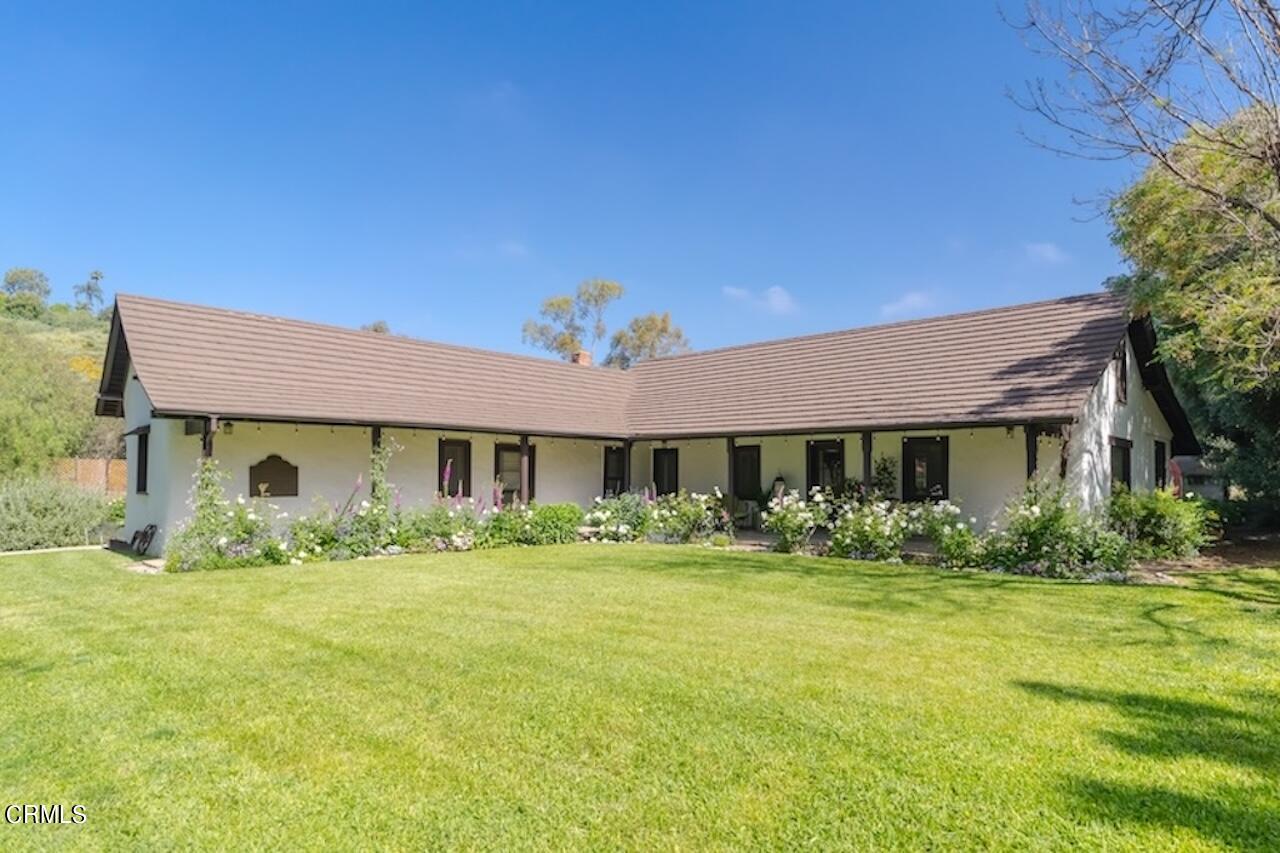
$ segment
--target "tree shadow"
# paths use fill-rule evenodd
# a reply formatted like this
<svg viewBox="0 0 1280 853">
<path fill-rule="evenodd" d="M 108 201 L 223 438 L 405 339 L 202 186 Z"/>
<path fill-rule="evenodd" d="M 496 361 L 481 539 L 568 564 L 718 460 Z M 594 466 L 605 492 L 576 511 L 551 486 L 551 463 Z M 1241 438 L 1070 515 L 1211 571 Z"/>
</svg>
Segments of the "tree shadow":
<svg viewBox="0 0 1280 853">
<path fill-rule="evenodd" d="M 1236 706 L 1140 692 L 1060 685 L 1036 681 L 1019 681 L 1014 684 L 1036 696 L 1055 701 L 1103 705 L 1116 711 L 1127 725 L 1098 732 L 1099 739 L 1121 753 L 1153 761 L 1151 779 L 1168 778 L 1173 774 L 1161 771 L 1161 764 L 1188 759 L 1217 763 L 1256 775 L 1258 782 L 1222 784 L 1192 792 L 1157 783 L 1078 777 L 1067 780 L 1063 786 L 1085 815 L 1113 823 L 1128 823 L 1191 831 L 1206 839 L 1245 849 L 1280 849 L 1280 741 L 1280 695 L 1262 690 L 1232 693 Z"/>
<path fill-rule="evenodd" d="M 966 417 L 980 418 L 1023 413 L 1027 406 L 1062 397 L 1083 398 L 1096 382 L 1110 361 L 1129 324 L 1123 312 L 1117 311 L 1097 316 L 1072 329 L 1069 334 L 1055 334 L 1057 330 L 1045 329 L 1040 351 L 1002 366 L 992 374 L 990 381 L 1002 389 L 996 397 L 973 407 L 966 413 Z M 1066 409 L 1071 407 L 1064 403 L 1061 408 Z"/>
<path fill-rule="evenodd" d="M 1205 572 L 1186 575 L 1187 581 L 1187 588 L 1199 592 L 1214 594 L 1254 605 L 1280 607 L 1280 573 L 1256 570 L 1240 570 L 1227 572 Z"/>
</svg>

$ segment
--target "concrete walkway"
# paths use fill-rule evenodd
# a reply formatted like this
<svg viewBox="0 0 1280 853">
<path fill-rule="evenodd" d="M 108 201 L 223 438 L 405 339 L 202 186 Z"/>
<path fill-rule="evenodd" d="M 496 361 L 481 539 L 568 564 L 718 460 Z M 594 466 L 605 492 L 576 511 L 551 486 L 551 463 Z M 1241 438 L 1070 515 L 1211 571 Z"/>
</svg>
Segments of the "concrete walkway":
<svg viewBox="0 0 1280 853">
<path fill-rule="evenodd" d="M 60 547 L 0 552 L 0 557 L 21 556 L 66 552 L 100 550 L 106 550 L 106 545 L 97 545 L 67 546 Z"/>
</svg>

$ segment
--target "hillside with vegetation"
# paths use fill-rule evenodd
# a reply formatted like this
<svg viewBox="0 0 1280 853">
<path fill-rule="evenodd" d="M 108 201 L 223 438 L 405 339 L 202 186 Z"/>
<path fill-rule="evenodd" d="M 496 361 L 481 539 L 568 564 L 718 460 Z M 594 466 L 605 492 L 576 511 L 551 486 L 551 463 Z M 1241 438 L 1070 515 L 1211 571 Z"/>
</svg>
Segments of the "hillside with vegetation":
<svg viewBox="0 0 1280 853">
<path fill-rule="evenodd" d="M 37 270 L 14 268 L 5 274 L 0 292 L 0 402 L 0 550 L 85 543 L 101 539 L 119 513 L 119 503 L 58 481 L 53 470 L 56 460 L 67 457 L 118 458 L 124 454 L 120 420 L 95 417 L 94 403 L 111 321 L 96 272 L 75 289 L 76 304 L 49 303 L 50 288 L 46 277 Z"/>
<path fill-rule="evenodd" d="M 77 304 L 48 303 L 48 282 L 38 271 L 15 269 L 6 273 L 0 299 L 0 360 L 7 368 L 0 373 L 0 476 L 31 475 L 45 473 L 56 458 L 71 456 L 114 457 L 121 454 L 120 423 L 94 417 L 93 407 L 109 330 L 109 309 L 104 309 L 100 286 L 94 278 L 77 288 Z M 88 294 L 81 291 L 92 284 Z"/>
</svg>

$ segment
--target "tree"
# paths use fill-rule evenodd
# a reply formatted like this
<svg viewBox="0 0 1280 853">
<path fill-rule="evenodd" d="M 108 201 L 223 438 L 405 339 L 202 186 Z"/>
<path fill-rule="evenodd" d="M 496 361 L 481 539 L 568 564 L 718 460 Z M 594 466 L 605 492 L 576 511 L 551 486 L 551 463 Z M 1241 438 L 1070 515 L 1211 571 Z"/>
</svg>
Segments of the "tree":
<svg viewBox="0 0 1280 853">
<path fill-rule="evenodd" d="M 557 295 L 544 300 L 539 310 L 542 321 L 530 319 L 523 324 L 522 337 L 524 341 L 555 353 L 567 360 L 580 350 L 587 350 L 594 357 L 597 344 L 608 334 L 604 316 L 609 306 L 623 295 L 625 289 L 616 282 L 600 279 L 589 279 L 580 284 L 575 295 Z"/>
<path fill-rule="evenodd" d="M 1231 476 L 1248 489 L 1251 497 L 1280 501 L 1280 324 L 1280 12 L 1270 0 L 1133 0 L 1105 11 L 1084 0 L 1068 6 L 1029 3 L 1022 27 L 1035 49 L 1059 60 L 1069 73 L 1061 84 L 1029 83 L 1018 102 L 1045 121 L 1058 137 L 1038 142 L 1056 151 L 1094 159 L 1134 158 L 1145 170 L 1136 184 L 1106 199 L 1116 241 L 1133 271 L 1109 284 L 1129 298 L 1135 314 L 1150 314 L 1160 328 L 1161 348 L 1201 433 Z"/>
<path fill-rule="evenodd" d="M 382 320 L 376 320 L 372 322 L 361 326 L 360 330 L 381 334 L 390 334 L 390 328 L 386 321 Z"/>
<path fill-rule="evenodd" d="M 1221 216 L 1217 204 L 1181 182 L 1159 166 L 1152 166 L 1135 184 L 1116 199 L 1111 208 L 1115 241 L 1136 271 L 1108 282 L 1111 288 L 1126 295 L 1137 313 L 1149 313 L 1160 322 L 1160 349 L 1216 464 L 1231 481 L 1244 487 L 1251 498 L 1280 509 L 1280 333 L 1280 253 L 1260 247 L 1247 232 L 1253 216 Z M 1176 147 L 1171 156 L 1191 169 L 1229 171 L 1242 167 L 1234 157 L 1200 146 Z M 1232 182 L 1267 181 L 1268 177 L 1245 168 Z"/>
<path fill-rule="evenodd" d="M 688 341 L 681 329 L 672 323 L 669 312 L 647 314 L 635 318 L 623 329 L 612 336 L 610 351 L 605 361 L 606 365 L 626 369 L 639 361 L 682 352 L 689 350 Z"/>
<path fill-rule="evenodd" d="M 94 269 L 89 275 L 87 280 L 73 289 L 77 308 L 92 312 L 102 305 L 104 298 L 101 282 L 103 278 L 103 272 Z"/>
<path fill-rule="evenodd" d="M 42 272 L 33 268 L 20 268 L 16 267 L 8 270 L 5 274 L 3 281 L 3 291 L 11 297 L 20 294 L 28 294 L 34 297 L 43 305 L 49 298 L 51 290 L 47 276 Z"/>
</svg>

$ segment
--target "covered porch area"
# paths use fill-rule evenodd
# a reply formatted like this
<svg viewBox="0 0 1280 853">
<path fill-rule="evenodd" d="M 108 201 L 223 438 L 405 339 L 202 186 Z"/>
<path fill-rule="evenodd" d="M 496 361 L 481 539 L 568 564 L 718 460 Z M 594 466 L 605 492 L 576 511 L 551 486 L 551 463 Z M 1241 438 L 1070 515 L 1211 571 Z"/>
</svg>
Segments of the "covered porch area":
<svg viewBox="0 0 1280 853">
<path fill-rule="evenodd" d="M 1061 423 L 1024 424 L 922 427 L 893 429 L 635 440 L 630 459 L 634 486 L 645 485 L 658 494 L 678 491 L 709 492 L 716 488 L 733 498 L 736 510 L 749 503 L 761 510 L 778 490 L 796 490 L 807 496 L 815 486 L 839 492 L 867 486 L 896 501 L 952 500 L 984 525 L 994 518 L 1007 501 L 1018 494 L 1032 477 L 1065 477 L 1069 428 Z"/>
</svg>

